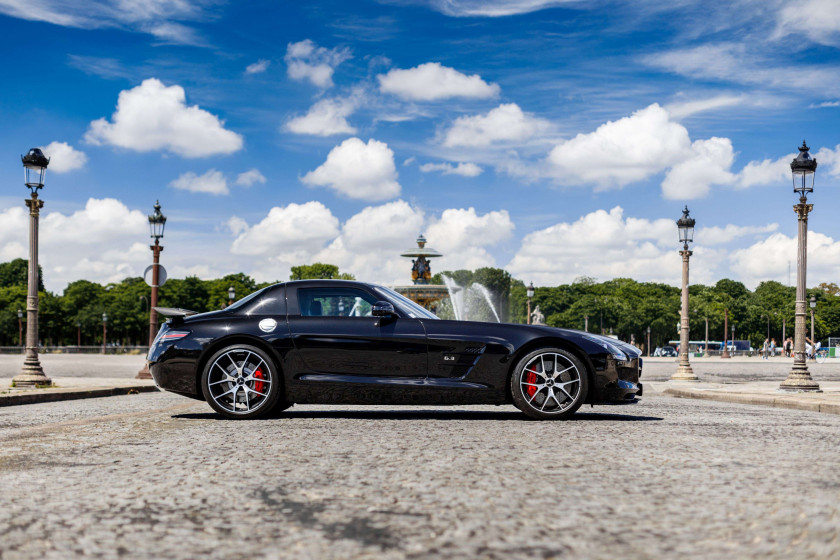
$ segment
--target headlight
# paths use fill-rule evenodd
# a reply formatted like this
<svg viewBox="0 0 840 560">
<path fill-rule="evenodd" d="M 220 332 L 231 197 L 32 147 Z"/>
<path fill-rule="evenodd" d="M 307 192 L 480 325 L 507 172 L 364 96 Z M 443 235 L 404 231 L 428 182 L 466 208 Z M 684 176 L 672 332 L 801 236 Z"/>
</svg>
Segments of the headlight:
<svg viewBox="0 0 840 560">
<path fill-rule="evenodd" d="M 624 361 L 628 360 L 627 355 L 619 348 L 615 345 L 602 338 L 598 338 L 591 336 L 585 336 L 583 337 L 597 344 L 609 352 L 615 359 Z"/>
</svg>

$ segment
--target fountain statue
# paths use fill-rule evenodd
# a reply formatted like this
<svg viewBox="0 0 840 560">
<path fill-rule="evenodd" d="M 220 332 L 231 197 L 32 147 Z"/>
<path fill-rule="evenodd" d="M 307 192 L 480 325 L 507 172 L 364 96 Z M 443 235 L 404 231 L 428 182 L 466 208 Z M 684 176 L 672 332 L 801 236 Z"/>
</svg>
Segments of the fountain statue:
<svg viewBox="0 0 840 560">
<path fill-rule="evenodd" d="M 538 325 L 545 325 L 545 316 L 541 311 L 539 305 L 536 305 L 534 309 L 531 314 L 531 324 Z"/>
<path fill-rule="evenodd" d="M 414 284 L 406 286 L 393 286 L 395 290 L 433 312 L 437 312 L 442 301 L 448 297 L 446 286 L 431 284 L 432 275 L 430 259 L 444 256 L 434 249 L 426 246 L 427 240 L 421 233 L 416 240 L 417 248 L 408 249 L 401 254 L 402 257 L 412 258 L 411 278 Z"/>
</svg>

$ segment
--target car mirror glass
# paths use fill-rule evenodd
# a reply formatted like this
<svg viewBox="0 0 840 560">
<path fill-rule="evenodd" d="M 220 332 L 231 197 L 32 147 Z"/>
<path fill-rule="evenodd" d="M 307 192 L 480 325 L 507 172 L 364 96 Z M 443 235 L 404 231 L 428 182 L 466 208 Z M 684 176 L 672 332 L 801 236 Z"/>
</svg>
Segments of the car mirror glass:
<svg viewBox="0 0 840 560">
<path fill-rule="evenodd" d="M 372 316 L 377 317 L 395 317 L 396 315 L 394 307 L 390 302 L 384 301 L 377 301 L 372 307 Z"/>
</svg>

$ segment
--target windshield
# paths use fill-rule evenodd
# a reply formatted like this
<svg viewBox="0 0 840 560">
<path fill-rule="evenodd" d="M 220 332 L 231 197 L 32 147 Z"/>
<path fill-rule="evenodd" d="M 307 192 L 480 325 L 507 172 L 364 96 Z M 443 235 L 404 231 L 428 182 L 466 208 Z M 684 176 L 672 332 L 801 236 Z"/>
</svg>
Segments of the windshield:
<svg viewBox="0 0 840 560">
<path fill-rule="evenodd" d="M 402 311 L 412 318 L 416 318 L 439 319 L 436 315 L 406 297 L 391 289 L 379 286 L 374 286 L 374 289 L 381 295 L 393 303 Z"/>
</svg>

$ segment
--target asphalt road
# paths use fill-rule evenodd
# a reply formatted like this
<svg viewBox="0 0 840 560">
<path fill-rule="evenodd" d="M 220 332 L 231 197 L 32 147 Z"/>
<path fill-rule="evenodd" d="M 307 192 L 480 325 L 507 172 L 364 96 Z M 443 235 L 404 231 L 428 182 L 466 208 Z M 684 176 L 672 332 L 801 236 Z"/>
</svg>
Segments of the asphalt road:
<svg viewBox="0 0 840 560">
<path fill-rule="evenodd" d="M 468 407 L 447 409 L 368 407 L 295 407 L 278 418 L 258 421 L 222 421 L 207 405 L 162 393 L 0 408 L 0 489 L 0 558 L 137 557 L 174 558 L 611 558 L 837 558 L 840 554 L 840 417 L 807 412 L 648 396 L 637 406 L 585 408 L 568 422 L 530 422 L 511 407 Z"/>
</svg>

